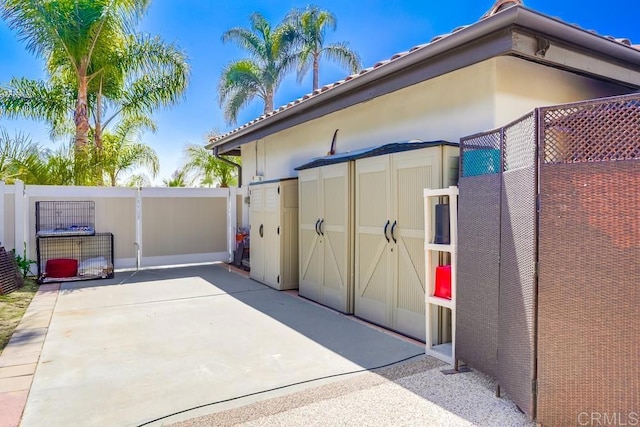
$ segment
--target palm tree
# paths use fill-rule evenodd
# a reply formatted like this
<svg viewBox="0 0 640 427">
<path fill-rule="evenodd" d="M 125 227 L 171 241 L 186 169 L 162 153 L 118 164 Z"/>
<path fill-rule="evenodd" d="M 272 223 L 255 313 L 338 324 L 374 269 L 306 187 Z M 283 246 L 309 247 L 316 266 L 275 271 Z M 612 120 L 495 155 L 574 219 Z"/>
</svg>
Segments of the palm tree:
<svg viewBox="0 0 640 427">
<path fill-rule="evenodd" d="M 159 170 L 159 160 L 155 151 L 149 146 L 140 142 L 138 138 L 141 134 L 144 128 L 150 128 L 154 130 L 153 124 L 148 122 L 132 121 L 123 121 L 116 129 L 114 133 L 105 132 L 103 136 L 104 138 L 104 144 L 101 150 L 96 149 L 93 155 L 97 157 L 97 168 L 100 168 L 111 186 L 118 186 L 118 179 L 122 173 L 134 170 L 135 168 L 140 167 L 147 169 L 151 174 L 152 178 L 156 177 Z"/>
<path fill-rule="evenodd" d="M 183 169 L 187 172 L 194 173 L 200 175 L 200 185 L 210 187 L 216 185 L 223 187 L 228 187 L 237 183 L 237 171 L 235 167 L 213 156 L 210 151 L 203 146 L 192 144 L 185 147 L 184 152 L 187 159 Z M 236 163 L 239 163 L 239 159 L 234 156 L 231 160 Z"/>
<path fill-rule="evenodd" d="M 259 13 L 253 13 L 250 17 L 251 29 L 236 27 L 225 32 L 222 37 L 223 42 L 234 42 L 249 53 L 250 58 L 230 63 L 223 69 L 218 89 L 220 105 L 224 107 L 225 117 L 230 124 L 235 123 L 240 110 L 256 98 L 261 98 L 264 102 L 264 114 L 273 111 L 274 95 L 285 74 L 295 65 L 295 58 L 292 51 L 294 38 L 294 30 L 290 23 L 284 22 L 273 28 L 267 20 Z"/>
<path fill-rule="evenodd" d="M 102 72 L 102 68 L 112 60 L 116 49 L 127 33 L 127 29 L 142 15 L 148 4 L 148 0 L 54 0 L 50 1 L 34 0 L 2 0 L 2 16 L 7 22 L 10 28 L 18 31 L 19 37 L 26 42 L 28 50 L 46 60 L 49 71 L 54 75 L 59 73 L 74 77 L 77 88 L 77 97 L 74 112 L 74 119 L 76 130 L 76 144 L 80 146 L 87 145 L 89 136 L 88 85 L 91 81 Z"/>
<path fill-rule="evenodd" d="M 183 170 L 177 170 L 172 174 L 171 179 L 163 179 L 163 185 L 167 187 L 187 187 L 191 186 L 191 181 L 188 177 L 187 171 Z"/>
<path fill-rule="evenodd" d="M 130 187 L 147 187 L 152 186 L 151 180 L 146 174 L 142 173 L 136 173 L 128 177 L 125 186 Z"/>
<path fill-rule="evenodd" d="M 126 121 L 149 121 L 148 117 L 158 108 L 170 106 L 178 101 L 186 90 L 188 83 L 189 69 L 185 55 L 177 46 L 165 44 L 160 38 L 137 35 L 131 35 L 126 38 L 124 51 L 117 57 L 118 65 L 113 73 L 104 73 L 96 79 L 95 98 L 95 107 L 93 111 L 94 123 L 93 132 L 96 146 L 100 147 L 102 131 L 117 118 Z M 102 118 L 105 113 L 109 113 L 103 122 Z"/>
<path fill-rule="evenodd" d="M 319 89 L 319 66 L 321 58 L 327 59 L 337 63 L 353 74 L 361 68 L 361 61 L 359 55 L 348 47 L 348 42 L 325 44 L 325 36 L 327 28 L 333 31 L 337 30 L 337 21 L 335 15 L 329 11 L 323 10 L 316 6 L 307 6 L 307 9 L 294 9 L 288 14 L 286 19 L 296 30 L 296 42 L 299 48 L 297 56 L 298 62 L 298 82 L 302 80 L 311 67 L 313 71 L 313 90 Z"/>
<path fill-rule="evenodd" d="M 18 134 L 12 137 L 5 129 L 0 129 L 0 180 L 10 184 L 19 179 L 28 184 L 44 184 L 44 180 L 48 179 L 48 170 L 44 154 L 44 152 L 38 144 L 32 142 L 29 137 L 23 134 Z"/>
<path fill-rule="evenodd" d="M 159 39 L 132 34 L 131 30 L 148 7 L 149 0 L 0 0 L 1 14 L 11 28 L 17 31 L 20 38 L 26 42 L 28 50 L 45 59 L 51 77 L 49 83 L 34 82 L 23 79 L 14 79 L 6 89 L 0 90 L 0 107 L 8 117 L 24 117 L 45 120 L 52 124 L 54 134 L 63 127 L 70 111 L 72 112 L 76 146 L 80 148 L 88 144 L 91 134 L 96 145 L 100 148 L 103 128 L 116 116 L 133 117 L 148 114 L 158 107 L 172 104 L 178 100 L 186 88 L 188 79 L 188 69 L 185 56 L 174 46 L 165 44 Z M 113 112 L 113 117 L 103 120 L 103 110 L 110 107 Z"/>
</svg>

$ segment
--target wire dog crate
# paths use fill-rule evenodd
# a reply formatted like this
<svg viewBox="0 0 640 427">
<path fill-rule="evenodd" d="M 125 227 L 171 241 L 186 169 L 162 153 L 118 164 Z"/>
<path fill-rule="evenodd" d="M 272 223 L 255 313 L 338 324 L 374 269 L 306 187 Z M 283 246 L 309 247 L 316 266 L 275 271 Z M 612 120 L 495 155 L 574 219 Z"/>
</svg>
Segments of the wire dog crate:
<svg viewBox="0 0 640 427">
<path fill-rule="evenodd" d="M 97 233 L 92 236 L 62 236 L 37 239 L 37 251 L 38 279 L 39 283 L 86 280 L 113 278 L 114 272 L 113 233 Z"/>
<path fill-rule="evenodd" d="M 92 201 L 39 201 L 35 203 L 36 209 L 36 235 L 40 237 L 46 237 L 72 235 L 91 235 L 95 234 L 95 203 Z"/>
</svg>

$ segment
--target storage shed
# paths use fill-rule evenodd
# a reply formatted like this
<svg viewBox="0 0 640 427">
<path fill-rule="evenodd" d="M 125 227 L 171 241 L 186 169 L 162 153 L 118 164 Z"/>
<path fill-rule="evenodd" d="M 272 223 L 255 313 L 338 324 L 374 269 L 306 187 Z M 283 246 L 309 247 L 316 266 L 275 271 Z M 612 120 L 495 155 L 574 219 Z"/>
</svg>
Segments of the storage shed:
<svg viewBox="0 0 640 427">
<path fill-rule="evenodd" d="M 315 159 L 299 167 L 300 213 L 300 295 L 343 312 L 356 315 L 362 318 L 421 340 L 425 340 L 425 312 L 424 221 L 422 195 L 424 187 L 439 188 L 457 183 L 459 145 L 443 141 L 410 141 L 390 144 Z"/>
<path fill-rule="evenodd" d="M 250 277 L 278 290 L 298 289 L 298 182 L 296 178 L 284 179 L 252 183 L 249 190 L 250 210 L 251 248 L 250 267 Z"/>
</svg>

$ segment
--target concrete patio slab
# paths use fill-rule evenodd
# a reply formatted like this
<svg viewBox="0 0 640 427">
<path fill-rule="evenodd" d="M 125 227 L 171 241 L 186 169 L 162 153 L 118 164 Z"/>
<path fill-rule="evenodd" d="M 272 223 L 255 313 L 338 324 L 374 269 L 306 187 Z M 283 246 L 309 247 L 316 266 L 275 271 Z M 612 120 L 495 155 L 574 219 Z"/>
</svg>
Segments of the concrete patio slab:
<svg viewBox="0 0 640 427">
<path fill-rule="evenodd" d="M 179 412 L 186 416 L 193 407 L 213 412 L 311 387 L 321 383 L 314 380 L 335 381 L 341 375 L 385 365 L 422 354 L 423 347 L 371 328 L 348 317 L 272 289 L 230 272 L 224 267 L 211 265 L 174 269 L 120 273 L 111 281 L 81 282 L 63 284 L 51 320 L 22 420 L 22 426 L 43 426 L 140 425 L 164 419 Z"/>
</svg>

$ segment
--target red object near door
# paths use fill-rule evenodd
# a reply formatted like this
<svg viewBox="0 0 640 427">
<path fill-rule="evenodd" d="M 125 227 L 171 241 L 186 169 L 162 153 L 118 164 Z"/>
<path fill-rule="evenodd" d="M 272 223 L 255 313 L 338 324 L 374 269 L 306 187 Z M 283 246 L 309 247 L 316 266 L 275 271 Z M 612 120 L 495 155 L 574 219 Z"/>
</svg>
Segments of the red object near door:
<svg viewBox="0 0 640 427">
<path fill-rule="evenodd" d="M 434 296 L 448 299 L 452 299 L 451 288 L 451 265 L 441 265 L 436 267 L 435 276 L 435 289 Z"/>
</svg>

